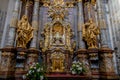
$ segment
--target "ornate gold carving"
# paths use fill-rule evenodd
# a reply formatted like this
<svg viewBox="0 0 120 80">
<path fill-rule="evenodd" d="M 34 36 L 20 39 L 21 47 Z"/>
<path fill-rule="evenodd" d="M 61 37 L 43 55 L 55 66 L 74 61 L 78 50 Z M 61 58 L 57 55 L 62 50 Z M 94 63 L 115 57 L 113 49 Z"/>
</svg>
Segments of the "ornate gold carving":
<svg viewBox="0 0 120 80">
<path fill-rule="evenodd" d="M 64 18 L 67 14 L 67 10 L 65 8 L 65 4 L 63 0 L 59 0 L 58 2 L 58 0 L 54 0 L 53 3 L 51 3 L 49 7 L 49 11 L 47 12 L 49 12 L 49 16 L 52 18 L 52 22 L 46 24 L 45 27 L 44 32 L 42 34 L 44 35 L 45 39 L 44 44 L 44 48 L 41 50 L 46 51 L 48 49 L 53 47 L 54 46 L 59 46 L 57 45 L 61 46 L 65 46 L 64 47 L 72 52 L 73 51 L 73 47 L 71 47 L 71 38 L 73 34 L 69 23 L 64 22 Z M 75 44 L 75 43 L 73 43 L 74 45 L 74 49 L 76 45 Z"/>
<path fill-rule="evenodd" d="M 67 14 L 68 13 L 66 9 L 65 10 L 65 5 L 63 0 L 54 0 L 52 4 L 51 2 L 51 5 L 49 7 L 49 15 L 52 19 L 56 21 L 60 21 L 61 20 L 62 21 Z"/>
<path fill-rule="evenodd" d="M 83 39 L 87 42 L 88 48 L 98 48 L 97 41 L 97 35 L 101 34 L 100 33 L 100 31 L 98 27 L 96 27 L 95 22 L 94 24 L 92 19 L 90 19 L 89 22 L 84 24 L 83 26 L 82 35 Z"/>
<path fill-rule="evenodd" d="M 94 5 L 96 4 L 96 0 L 91 0 L 91 4 Z"/>
<path fill-rule="evenodd" d="M 64 1 L 62 0 L 54 0 L 53 2 L 54 6 L 58 6 L 62 5 L 63 6 L 64 5 Z"/>
<path fill-rule="evenodd" d="M 17 33 L 18 34 L 17 39 L 17 47 L 21 47 L 26 48 L 27 43 L 33 38 L 33 29 L 30 25 L 28 21 L 28 19 L 26 15 L 23 15 L 22 19 L 18 22 Z"/>
<path fill-rule="evenodd" d="M 50 3 L 49 1 L 41 1 L 43 2 L 43 6 L 48 7 Z"/>
<path fill-rule="evenodd" d="M 44 0 L 42 1 L 43 5 L 43 6 L 48 7 L 51 5 L 49 4 L 56 6 L 63 6 L 64 5 L 66 7 L 74 7 L 74 4 L 77 2 L 79 2 L 83 0 L 78 0 L 74 1 L 76 0 L 70 1 L 58 0 L 53 0 L 53 2 L 52 2 L 49 0 Z"/>
<path fill-rule="evenodd" d="M 64 63 L 65 55 L 62 53 L 56 52 L 52 54 L 51 55 L 52 67 L 51 65 L 52 72 L 63 72 L 65 67 L 64 68 Z"/>
<path fill-rule="evenodd" d="M 74 7 L 74 3 L 76 2 L 72 1 L 69 1 L 71 2 L 66 2 L 67 7 Z"/>
<path fill-rule="evenodd" d="M 75 42 L 72 40 L 71 39 L 73 35 L 72 29 L 71 28 L 70 23 L 66 22 L 65 21 L 64 19 L 67 14 L 67 12 L 64 1 L 62 0 L 54 0 L 52 4 L 51 2 L 49 8 L 48 13 L 49 15 L 52 19 L 52 21 L 46 24 L 44 28 L 44 32 L 43 30 L 42 35 L 44 38 L 44 40 L 40 40 L 40 48 L 42 48 L 42 52 L 47 54 L 48 55 L 43 54 L 45 55 L 44 57 L 44 61 L 47 65 L 47 70 L 53 72 L 65 72 L 63 71 L 68 70 L 68 65 L 69 65 L 68 61 L 65 61 L 65 60 L 66 54 L 67 56 L 68 59 L 66 60 L 71 60 L 71 56 L 70 54 L 72 53 L 76 46 L 76 42 Z M 66 52 L 66 53 L 65 55 L 65 50 Z M 47 56 L 47 61 L 46 59 Z M 68 55 L 67 53 L 68 53 L 69 53 Z M 50 59 L 49 57 L 50 55 Z"/>
</svg>

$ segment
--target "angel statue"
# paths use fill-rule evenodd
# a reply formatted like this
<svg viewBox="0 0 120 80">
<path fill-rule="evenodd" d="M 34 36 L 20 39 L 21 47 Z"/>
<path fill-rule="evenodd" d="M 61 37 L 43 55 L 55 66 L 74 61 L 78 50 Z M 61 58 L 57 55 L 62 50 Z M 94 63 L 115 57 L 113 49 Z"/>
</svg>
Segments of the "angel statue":
<svg viewBox="0 0 120 80">
<path fill-rule="evenodd" d="M 82 35 L 83 39 L 87 42 L 88 48 L 97 48 L 97 44 L 98 46 L 97 41 L 97 35 L 101 34 L 100 33 L 100 31 L 98 27 L 97 28 L 95 24 L 94 24 L 92 19 L 90 19 L 89 22 L 85 23 L 83 26 Z"/>
<path fill-rule="evenodd" d="M 33 38 L 33 29 L 30 25 L 28 21 L 28 17 L 25 15 L 23 15 L 21 20 L 18 22 L 17 33 L 17 47 L 27 48 L 26 47 L 27 43 Z"/>
</svg>

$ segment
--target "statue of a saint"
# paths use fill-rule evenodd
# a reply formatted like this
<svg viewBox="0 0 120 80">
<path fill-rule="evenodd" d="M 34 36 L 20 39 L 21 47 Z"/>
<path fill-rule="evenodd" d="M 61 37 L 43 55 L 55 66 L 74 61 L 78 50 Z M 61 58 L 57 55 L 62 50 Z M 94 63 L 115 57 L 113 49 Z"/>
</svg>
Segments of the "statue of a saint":
<svg viewBox="0 0 120 80">
<path fill-rule="evenodd" d="M 62 43 L 63 43 L 63 27 L 60 23 L 56 23 L 53 27 L 53 31 L 52 29 L 53 33 L 53 43 L 57 44 Z"/>
<path fill-rule="evenodd" d="M 97 28 L 95 24 L 94 24 L 92 19 L 90 19 L 89 22 L 84 24 L 83 27 L 82 35 L 83 39 L 87 42 L 88 48 L 97 48 L 97 36 L 100 32 L 98 26 Z"/>
<path fill-rule="evenodd" d="M 28 19 L 26 15 L 23 15 L 21 20 L 18 22 L 17 33 L 18 37 L 17 35 L 17 47 L 21 47 L 26 48 L 27 43 L 33 38 L 33 29 L 30 25 L 28 21 Z"/>
</svg>

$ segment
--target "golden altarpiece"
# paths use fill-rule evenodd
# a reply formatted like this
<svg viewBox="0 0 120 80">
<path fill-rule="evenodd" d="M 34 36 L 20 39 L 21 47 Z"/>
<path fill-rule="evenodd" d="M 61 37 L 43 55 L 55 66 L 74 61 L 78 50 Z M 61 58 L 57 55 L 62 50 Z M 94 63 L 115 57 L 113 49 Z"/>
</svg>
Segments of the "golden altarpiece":
<svg viewBox="0 0 120 80">
<path fill-rule="evenodd" d="M 22 0 L 20 1 L 24 4 L 21 7 L 21 19 L 19 20 L 17 19 L 18 15 L 17 11 L 13 11 L 14 15 L 10 25 L 10 33 L 8 38 L 8 42 L 6 47 L 1 49 L 2 53 L 1 57 L 3 61 L 1 61 L 0 68 L 0 78 L 7 79 L 12 79 L 21 80 L 21 76 L 27 72 L 31 64 L 30 63 L 38 62 L 38 56 L 42 56 L 43 60 L 42 61 L 45 65 L 47 68 L 47 77 L 53 76 L 52 79 L 53 80 L 57 78 L 60 80 L 64 78 L 66 78 L 64 80 L 68 79 L 75 80 L 85 79 L 89 80 L 93 78 L 94 79 L 109 79 L 107 78 L 113 79 L 115 75 L 115 74 L 112 61 L 113 55 L 112 56 L 113 51 L 107 47 L 102 47 L 98 45 L 103 44 L 99 42 L 99 36 L 103 37 L 102 33 L 104 29 L 97 25 L 97 23 L 95 20 L 95 15 L 94 8 L 96 4 L 97 6 L 96 0 L 69 0 L 71 1 L 65 0 L 53 0 L 53 1 L 46 0 L 40 1 L 42 0 Z M 71 75 L 70 69 L 72 64 L 73 60 L 77 60 L 81 62 L 85 66 L 86 70 L 85 74 L 81 76 L 82 75 L 76 75 L 78 76 Z M 39 9 L 42 5 L 43 6 L 47 8 L 48 10 L 47 14 L 51 20 L 46 22 L 44 24 L 46 24 L 42 26 L 44 30 L 42 30 L 40 25 L 40 29 L 38 29 L 40 24 L 39 23 Z M 73 27 L 70 22 L 65 19 L 68 15 L 69 16 L 68 12 L 71 12 L 67 9 L 69 8 L 73 9 L 78 8 L 78 15 L 73 16 L 77 16 L 73 21 L 78 19 L 78 21 Z M 16 6 L 18 7 L 19 0 L 15 0 L 18 1 Z M 35 46 L 39 43 L 39 48 Z M 39 34 L 42 38 L 43 39 L 39 39 Z M 77 41 L 74 37 L 78 38 Z M 72 22 L 72 18 L 70 17 L 70 18 Z M 40 40 L 38 42 L 37 39 Z M 55 74 L 59 74 L 59 76 L 57 75 Z M 70 11 L 73 12 L 75 11 Z M 10 64 L 13 63 L 15 64 Z M 16 75 L 11 75 L 14 74 Z"/>
<path fill-rule="evenodd" d="M 64 21 L 65 16 L 67 16 L 67 11 L 64 6 L 64 2 L 59 2 L 61 3 L 54 2 L 52 6 L 49 7 L 49 14 L 52 19 L 52 21 L 47 23 L 46 24 L 44 28 L 44 32 L 43 30 L 42 34 L 44 37 L 44 42 L 43 40 L 44 45 L 42 49 L 44 57 L 44 64 L 45 62 L 47 66 L 47 70 L 51 72 L 65 72 L 69 71 L 72 60 L 72 55 L 75 47 L 75 42 L 72 42 L 72 38 L 73 34 L 71 27 L 69 23 Z M 72 46 L 73 44 L 74 46 Z"/>
</svg>

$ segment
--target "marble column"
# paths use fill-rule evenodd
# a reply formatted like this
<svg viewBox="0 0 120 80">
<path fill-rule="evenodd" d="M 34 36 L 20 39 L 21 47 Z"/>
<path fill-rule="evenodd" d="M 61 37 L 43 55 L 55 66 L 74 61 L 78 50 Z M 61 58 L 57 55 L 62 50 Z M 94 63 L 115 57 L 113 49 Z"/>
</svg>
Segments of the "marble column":
<svg viewBox="0 0 120 80">
<path fill-rule="evenodd" d="M 108 33 L 108 36 L 109 37 L 108 40 L 109 40 L 108 46 L 109 46 L 109 48 L 110 48 L 114 50 L 115 47 L 114 47 L 113 38 L 112 37 L 114 36 L 112 35 L 112 30 L 113 30 L 112 27 L 115 28 L 116 28 L 112 26 L 110 21 L 110 12 L 109 11 L 108 3 L 105 4 L 105 7 L 106 7 L 106 18 L 107 18 L 106 20 L 107 20 L 107 23 L 108 23 L 108 31 L 109 33 Z M 113 53 L 113 60 L 114 62 L 113 63 L 114 63 L 114 67 L 116 70 L 115 72 L 119 72 L 119 70 L 117 70 L 117 64 L 116 65 L 117 62 L 116 59 L 117 59 L 117 56 L 116 55 L 117 53 Z M 119 42 L 117 41 L 118 43 L 117 43 L 119 45 Z M 117 37 L 119 34 L 117 34 Z M 117 27 L 119 27 L 119 25 Z M 117 31 L 119 33 L 119 31 Z M 111 4 L 110 4 L 111 5 Z M 117 29 L 118 30 L 118 29 Z M 119 37 L 118 37 L 119 38 Z M 118 40 L 119 40 L 119 39 Z"/>
<path fill-rule="evenodd" d="M 16 0 L 15 5 L 13 12 L 13 15 L 10 25 L 8 37 L 6 46 L 9 47 L 13 47 L 14 46 L 15 38 L 15 34 L 17 33 L 15 33 L 17 25 L 19 13 L 19 5 L 20 7 L 19 3 L 20 5 L 20 0 Z"/>
<path fill-rule="evenodd" d="M 16 52 L 14 51 L 16 51 L 14 47 L 15 39 L 16 30 L 18 19 L 19 14 L 20 0 L 16 0 L 14 9 L 13 10 L 13 14 L 9 29 L 8 39 L 7 40 L 6 47 L 1 49 L 0 50 L 2 51 L 1 58 L 2 59 L 0 63 L 2 63 L 0 66 L 0 77 L 1 75 L 3 79 L 7 80 L 8 78 L 11 79 L 15 76 L 13 75 L 15 71 L 15 62 L 16 64 L 15 60 L 16 62 L 15 57 L 16 55 L 15 54 Z"/>
<path fill-rule="evenodd" d="M 83 4 L 82 0 L 78 0 L 78 34 L 79 46 L 79 50 L 77 52 L 77 57 L 80 62 L 82 62 L 88 72 L 86 73 L 85 71 L 86 76 L 91 76 L 91 72 L 89 63 L 88 58 L 87 50 L 85 48 L 85 43 L 82 38 L 82 27 L 84 23 L 84 19 L 83 15 L 84 17 L 83 12 L 83 6 L 82 2 Z"/>
<path fill-rule="evenodd" d="M 41 51 L 37 50 L 37 39 L 38 33 L 38 29 L 39 19 L 38 21 L 39 17 L 39 0 L 34 0 L 34 6 L 32 20 L 32 26 L 34 29 L 33 38 L 30 45 L 30 50 L 29 48 L 28 53 L 27 58 L 28 56 L 27 61 L 27 63 L 26 64 L 32 63 L 36 63 L 38 61 L 38 57 L 40 52 Z M 26 65 L 26 69 L 27 71 L 29 69 L 30 65 Z"/>
<path fill-rule="evenodd" d="M 108 45 L 107 40 L 108 42 L 107 38 L 106 27 L 105 16 L 103 8 L 104 8 L 103 5 L 102 1 L 103 2 L 102 0 L 97 0 L 97 4 L 98 8 L 97 10 L 98 14 L 98 22 L 99 20 L 98 24 L 100 25 L 98 25 L 100 28 L 101 33 L 100 31 L 101 35 L 100 33 L 101 38 L 101 47 L 108 47 Z"/>
<path fill-rule="evenodd" d="M 100 75 L 101 79 L 115 79 L 116 77 L 114 66 L 113 63 L 114 65 L 113 60 L 113 50 L 111 50 L 108 46 L 108 37 L 107 33 L 108 35 L 107 31 L 108 32 L 107 28 L 108 30 L 108 26 L 109 22 L 108 24 L 107 19 L 106 13 L 105 13 L 107 8 L 105 8 L 105 0 L 97 0 L 98 12 L 99 28 L 100 26 L 101 33 L 100 38 L 101 36 L 101 49 L 98 51 L 100 51 L 99 54 L 99 67 Z"/>
<path fill-rule="evenodd" d="M 82 26 L 84 23 L 83 13 L 83 9 L 82 0 L 79 0 L 78 3 L 78 34 L 79 40 L 78 38 L 79 42 L 79 48 L 81 49 L 85 49 L 85 44 L 83 40 L 82 39 Z"/>
<path fill-rule="evenodd" d="M 39 22 L 39 0 L 34 0 L 34 7 L 32 21 L 32 26 L 34 29 L 34 36 L 31 43 L 30 47 L 32 48 L 36 48 L 37 43 L 38 29 L 39 24 L 38 26 Z"/>
<path fill-rule="evenodd" d="M 28 12 L 29 4 L 29 0 L 27 0 L 25 7 L 25 15 L 29 15 L 28 14 L 29 10 Z"/>
</svg>

